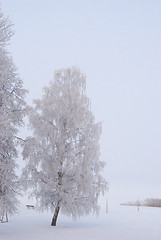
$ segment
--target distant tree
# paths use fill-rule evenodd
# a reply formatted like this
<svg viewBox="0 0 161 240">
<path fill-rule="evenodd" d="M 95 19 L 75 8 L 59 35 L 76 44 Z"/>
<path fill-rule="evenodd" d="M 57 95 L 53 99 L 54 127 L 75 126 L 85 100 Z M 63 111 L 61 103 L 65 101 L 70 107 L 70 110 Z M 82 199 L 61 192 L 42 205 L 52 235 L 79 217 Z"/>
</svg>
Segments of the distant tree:
<svg viewBox="0 0 161 240">
<path fill-rule="evenodd" d="M 17 199 L 17 194 L 19 191 L 19 182 L 15 172 L 17 165 L 15 161 L 18 155 L 17 148 L 17 140 L 16 135 L 18 131 L 18 127 L 23 125 L 23 117 L 25 113 L 25 107 L 26 105 L 24 99 L 26 92 L 22 86 L 22 82 L 16 72 L 16 69 L 12 59 L 8 52 L 6 47 L 13 33 L 12 29 L 12 25 L 7 18 L 6 19 L 0 9 L 0 214 L 7 212 L 13 214 L 16 210 L 18 202 Z"/>
<path fill-rule="evenodd" d="M 99 209 L 98 203 L 98 196 L 107 189 L 107 183 L 102 177 L 100 173 L 104 166 L 104 162 L 100 161 L 100 153 L 99 142 L 101 131 L 101 123 L 94 123 L 94 116 L 91 111 L 90 102 L 85 92 L 86 78 L 77 68 L 56 71 L 54 81 L 50 82 L 49 87 L 44 88 L 44 94 L 41 100 L 34 100 L 35 108 L 31 110 L 30 117 L 30 124 L 33 131 L 33 137 L 27 139 L 23 153 L 24 159 L 28 159 L 26 167 L 23 172 L 23 178 L 28 180 L 28 186 L 31 187 L 31 195 L 36 196 L 40 210 L 49 209 L 54 213 L 51 225 L 56 227 L 57 218 L 60 210 L 64 214 L 77 218 L 90 213 L 98 213 Z"/>
</svg>

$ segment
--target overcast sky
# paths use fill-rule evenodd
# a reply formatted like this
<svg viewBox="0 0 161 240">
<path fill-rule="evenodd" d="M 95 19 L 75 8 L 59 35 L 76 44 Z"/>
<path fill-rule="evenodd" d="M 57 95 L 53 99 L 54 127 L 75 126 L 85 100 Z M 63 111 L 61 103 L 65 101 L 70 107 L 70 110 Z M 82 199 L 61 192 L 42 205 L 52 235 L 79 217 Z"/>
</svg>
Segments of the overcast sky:
<svg viewBox="0 0 161 240">
<path fill-rule="evenodd" d="M 14 24 L 15 35 L 11 40 L 9 48 L 20 75 L 24 82 L 24 87 L 30 90 L 27 99 L 30 105 L 33 98 L 41 98 L 42 88 L 47 85 L 52 78 L 55 69 L 77 66 L 87 75 L 87 92 L 92 104 L 92 109 L 95 115 L 96 121 L 102 121 L 103 127 L 101 142 L 101 159 L 107 162 L 104 174 L 110 185 L 109 195 L 119 199 L 118 201 L 142 199 L 146 197 L 161 197 L 161 13 L 161 1 L 150 0 L 47 0 L 1 0 L 2 11 Z"/>
</svg>

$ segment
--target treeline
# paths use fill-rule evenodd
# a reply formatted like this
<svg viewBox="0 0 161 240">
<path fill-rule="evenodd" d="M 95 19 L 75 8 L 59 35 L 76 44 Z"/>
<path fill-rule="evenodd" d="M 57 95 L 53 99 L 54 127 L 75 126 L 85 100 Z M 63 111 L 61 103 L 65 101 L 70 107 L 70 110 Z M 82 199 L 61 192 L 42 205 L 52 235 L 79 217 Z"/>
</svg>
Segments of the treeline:
<svg viewBox="0 0 161 240">
<path fill-rule="evenodd" d="M 155 207 L 161 207 L 161 199 L 155 198 L 148 198 L 143 201 L 138 200 L 134 202 L 130 202 L 122 203 L 119 205 L 128 206 L 140 206 Z"/>
</svg>

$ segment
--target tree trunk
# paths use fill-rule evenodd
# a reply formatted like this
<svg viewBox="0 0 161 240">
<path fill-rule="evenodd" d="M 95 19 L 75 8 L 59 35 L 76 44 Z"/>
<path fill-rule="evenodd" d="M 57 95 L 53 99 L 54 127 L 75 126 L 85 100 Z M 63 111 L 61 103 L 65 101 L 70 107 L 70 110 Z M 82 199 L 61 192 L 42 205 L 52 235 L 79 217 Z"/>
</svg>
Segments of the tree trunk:
<svg viewBox="0 0 161 240">
<path fill-rule="evenodd" d="M 59 212 L 60 208 L 58 204 L 55 210 L 54 215 L 52 219 L 51 226 L 56 226 L 56 224 Z"/>
<path fill-rule="evenodd" d="M 56 226 L 56 224 L 58 216 L 60 209 L 60 200 L 58 200 L 55 210 L 54 215 L 52 219 L 51 226 Z M 61 192 L 62 180 L 62 173 L 60 170 L 58 173 L 58 182 L 59 192 Z"/>
</svg>

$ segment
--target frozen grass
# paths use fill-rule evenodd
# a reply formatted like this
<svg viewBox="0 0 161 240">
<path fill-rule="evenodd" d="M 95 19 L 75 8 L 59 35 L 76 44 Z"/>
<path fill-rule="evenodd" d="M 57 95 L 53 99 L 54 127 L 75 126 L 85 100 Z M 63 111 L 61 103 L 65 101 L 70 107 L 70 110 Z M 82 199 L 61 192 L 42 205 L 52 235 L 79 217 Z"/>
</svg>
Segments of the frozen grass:
<svg viewBox="0 0 161 240">
<path fill-rule="evenodd" d="M 82 218 L 78 221 L 74 221 L 61 215 L 59 216 L 58 221 L 57 227 L 51 227 L 50 222 L 52 215 L 51 213 L 40 213 L 35 210 L 30 210 L 24 209 L 20 211 L 20 213 L 14 216 L 9 219 L 9 223 L 0 224 L 0 240 L 68 240 L 109 240 L 161 240 L 161 208 L 153 208 L 141 207 L 139 213 L 135 207 L 130 207 L 118 206 L 110 209 L 108 214 L 103 213 L 102 212 L 98 218 L 91 216 L 84 218 Z"/>
</svg>

